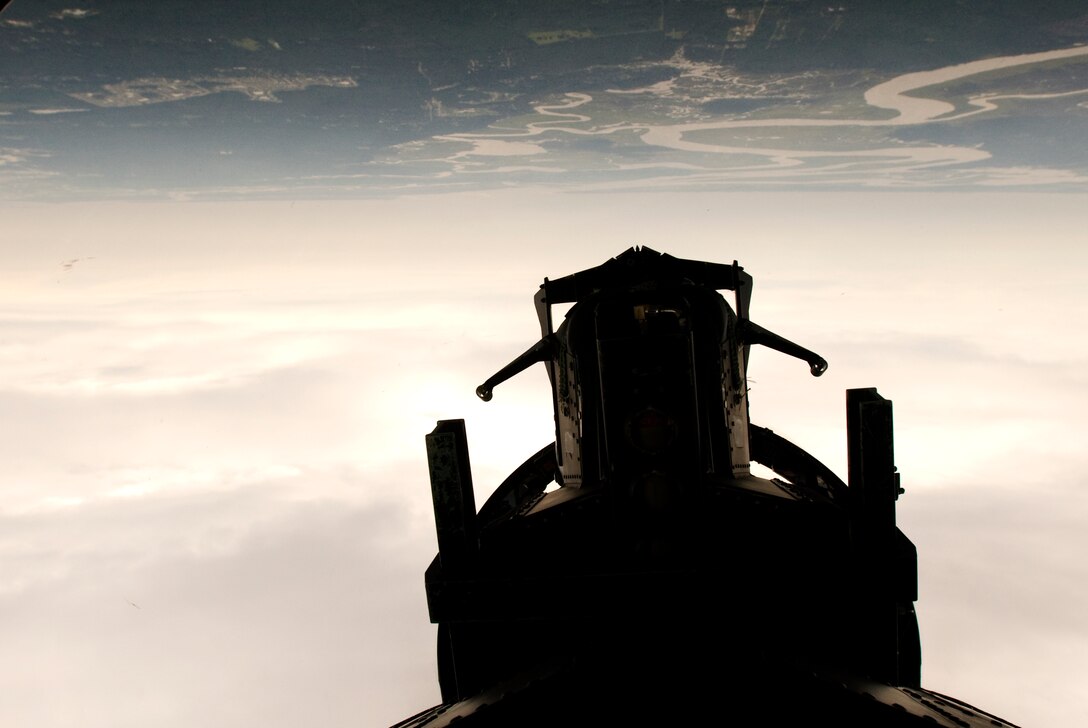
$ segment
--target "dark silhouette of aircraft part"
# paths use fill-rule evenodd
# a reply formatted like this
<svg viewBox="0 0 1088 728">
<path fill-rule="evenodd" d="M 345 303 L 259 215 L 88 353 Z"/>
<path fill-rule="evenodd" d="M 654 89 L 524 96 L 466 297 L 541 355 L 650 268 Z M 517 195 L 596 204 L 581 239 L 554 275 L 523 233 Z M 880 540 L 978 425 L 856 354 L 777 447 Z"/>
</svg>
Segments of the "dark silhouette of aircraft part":
<svg viewBox="0 0 1088 728">
<path fill-rule="evenodd" d="M 551 381 L 556 438 L 507 477 L 476 513 L 464 420 L 444 420 L 426 437 L 439 549 L 425 576 L 431 622 L 438 623 L 438 671 L 443 703 L 397 726 L 677 725 L 683 721 L 732 721 L 744 725 L 794 725 L 816 719 L 836 726 L 1000 726 L 1009 724 L 965 703 L 920 687 L 916 547 L 896 526 L 895 504 L 902 491 L 894 462 L 892 404 L 872 388 L 847 390 L 848 484 L 795 444 L 748 420 L 747 358 L 751 345 L 763 345 L 804 360 L 816 377 L 828 368 L 822 357 L 749 321 L 753 279 L 739 266 L 680 259 L 644 247 L 631 249 L 599 266 L 542 284 L 534 298 L 542 338 L 476 389 L 485 402 L 499 383 L 542 361 Z M 557 329 L 553 326 L 552 305 L 573 304 Z M 770 480 L 750 474 L 752 461 L 775 472 Z M 718 291 L 733 291 L 735 309 Z"/>
</svg>

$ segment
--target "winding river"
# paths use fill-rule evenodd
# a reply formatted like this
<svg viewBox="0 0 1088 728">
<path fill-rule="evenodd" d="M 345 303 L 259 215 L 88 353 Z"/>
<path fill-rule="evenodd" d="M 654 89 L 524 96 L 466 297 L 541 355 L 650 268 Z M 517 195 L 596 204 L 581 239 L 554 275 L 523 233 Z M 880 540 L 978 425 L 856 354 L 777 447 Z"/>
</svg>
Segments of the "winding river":
<svg viewBox="0 0 1088 728">
<path fill-rule="evenodd" d="M 1088 88 L 1037 94 L 981 94 L 967 99 L 968 108 L 958 112 L 956 105 L 918 93 L 926 88 L 999 70 L 1088 56 L 1088 45 L 1049 51 L 991 58 L 920 72 L 907 73 L 870 87 L 864 94 L 864 102 L 871 108 L 895 112 L 889 118 L 832 118 L 726 119 L 674 124 L 626 123 L 594 127 L 591 116 L 584 112 L 594 97 L 585 93 L 567 93 L 561 102 L 535 105 L 533 110 L 543 119 L 526 123 L 523 128 L 449 135 L 438 139 L 470 144 L 470 149 L 456 153 L 447 160 L 458 164 L 474 157 L 546 155 L 547 150 L 533 137 L 565 135 L 593 136 L 632 132 L 646 145 L 699 155 L 745 155 L 756 160 L 752 163 L 728 168 L 733 176 L 756 173 L 766 176 L 778 171 L 794 175 L 812 173 L 825 174 L 861 164 L 893 162 L 897 169 L 953 165 L 989 159 L 991 153 L 978 147 L 929 144 L 874 146 L 869 148 L 825 150 L 724 144 L 691 137 L 697 133 L 760 128 L 894 127 L 951 121 L 994 111 L 1003 99 L 1034 100 L 1088 94 Z M 662 94 L 665 87 L 659 85 L 622 92 Z M 651 165 L 616 164 L 617 169 L 632 169 Z M 686 164 L 674 162 L 659 166 L 689 168 Z M 822 163 L 808 170 L 807 163 L 822 158 Z"/>
</svg>

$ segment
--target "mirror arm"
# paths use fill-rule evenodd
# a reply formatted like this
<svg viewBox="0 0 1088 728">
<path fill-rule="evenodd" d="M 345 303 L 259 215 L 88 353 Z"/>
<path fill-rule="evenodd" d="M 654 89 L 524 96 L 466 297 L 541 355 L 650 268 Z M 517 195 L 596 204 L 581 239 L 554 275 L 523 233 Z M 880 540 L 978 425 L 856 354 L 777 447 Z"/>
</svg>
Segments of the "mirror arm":
<svg viewBox="0 0 1088 728">
<path fill-rule="evenodd" d="M 550 360 L 553 356 L 554 345 L 552 336 L 546 336 L 539 341 L 488 379 L 476 389 L 477 396 L 485 402 L 491 400 L 495 386 L 513 377 L 535 363 Z"/>
</svg>

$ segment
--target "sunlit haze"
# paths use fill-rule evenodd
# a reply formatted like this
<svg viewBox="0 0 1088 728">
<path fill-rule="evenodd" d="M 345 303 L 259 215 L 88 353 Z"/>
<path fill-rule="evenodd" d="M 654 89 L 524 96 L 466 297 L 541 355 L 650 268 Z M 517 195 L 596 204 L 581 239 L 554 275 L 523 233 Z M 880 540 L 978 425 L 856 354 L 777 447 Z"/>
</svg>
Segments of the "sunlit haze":
<svg viewBox="0 0 1088 728">
<path fill-rule="evenodd" d="M 846 475 L 844 389 L 874 386 L 894 403 L 900 527 L 918 545 L 923 684 L 1031 728 L 1081 725 L 1088 721 L 1088 483 L 1083 438 L 1088 431 L 1088 166 L 1082 140 L 1088 113 L 1088 16 L 1072 13 L 1062 36 L 977 46 L 898 65 L 886 59 L 786 69 L 773 57 L 746 64 L 744 40 L 763 31 L 739 10 L 730 41 L 714 52 L 669 36 L 609 66 L 610 46 L 587 58 L 543 55 L 577 37 L 527 36 L 525 56 L 549 82 L 506 77 L 499 51 L 480 55 L 492 75 L 440 80 L 406 50 L 396 87 L 381 97 L 377 61 L 315 62 L 292 76 L 269 60 L 294 40 L 270 31 L 271 16 L 208 38 L 251 62 L 213 60 L 185 75 L 187 53 L 130 70 L 115 56 L 84 80 L 62 75 L 28 49 L 65 37 L 60 29 L 108 18 L 107 4 L 23 1 L 0 15 L 0 89 L 0 402 L 0 687 L 0 723 L 32 726 L 386 726 L 440 701 L 422 575 L 436 548 L 423 438 L 439 419 L 466 419 L 478 504 L 517 465 L 555 437 L 547 378 L 540 365 L 501 385 L 486 405 L 473 390 L 539 336 L 531 299 L 541 281 L 597 265 L 637 244 L 684 258 L 741 264 L 755 279 L 751 319 L 826 357 L 828 374 L 815 380 L 801 361 L 756 349 L 749 366 L 751 416 Z M 351 105 L 372 98 L 394 110 L 352 121 Z M 407 93 L 405 77 L 431 86 Z"/>
</svg>

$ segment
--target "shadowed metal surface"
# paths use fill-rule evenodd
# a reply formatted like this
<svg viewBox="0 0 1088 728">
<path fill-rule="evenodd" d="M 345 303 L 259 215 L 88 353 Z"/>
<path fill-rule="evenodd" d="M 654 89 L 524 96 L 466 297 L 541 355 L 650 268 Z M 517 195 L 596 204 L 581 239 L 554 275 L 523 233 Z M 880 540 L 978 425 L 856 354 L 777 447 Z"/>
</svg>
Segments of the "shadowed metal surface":
<svg viewBox="0 0 1088 728">
<path fill-rule="evenodd" d="M 739 267 L 679 259 L 645 248 L 633 248 L 600 266 L 542 284 L 535 299 L 543 338 L 477 390 L 486 402 L 497 385 L 538 362 L 546 363 L 552 384 L 557 443 L 540 450 L 498 487 L 479 512 L 450 519 L 448 503 L 472 502 L 473 493 L 462 421 L 442 421 L 427 440 L 440 550 L 425 574 L 431 620 L 439 625 L 438 669 L 444 704 L 404 721 L 400 726 L 666 724 L 724 719 L 764 725 L 792 725 L 813 720 L 844 726 L 998 726 L 1007 724 L 981 710 L 920 687 L 921 652 L 914 603 L 917 599 L 917 557 L 913 543 L 896 527 L 895 507 L 902 490 L 894 460 L 892 404 L 873 388 L 847 390 L 848 485 L 800 447 L 748 421 L 746 360 L 751 345 L 764 345 L 808 362 L 817 377 L 828 366 L 820 356 L 748 320 L 753 279 Z M 550 306 L 573 302 L 562 324 L 554 329 Z M 774 478 L 757 477 L 749 471 L 752 461 L 774 470 Z M 716 291 L 734 291 L 737 312 Z M 463 535 L 479 528 L 479 541 L 466 545 Z"/>
</svg>

